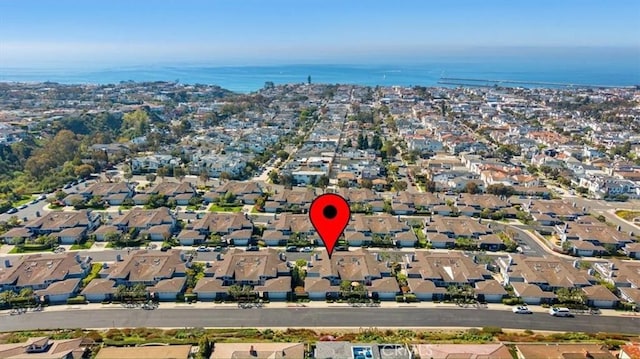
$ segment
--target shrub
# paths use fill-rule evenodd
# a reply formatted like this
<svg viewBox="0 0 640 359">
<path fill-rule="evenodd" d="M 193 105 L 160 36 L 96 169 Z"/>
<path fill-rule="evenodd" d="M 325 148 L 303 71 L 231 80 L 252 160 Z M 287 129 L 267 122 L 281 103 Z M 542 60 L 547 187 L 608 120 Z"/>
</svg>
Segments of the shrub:
<svg viewBox="0 0 640 359">
<path fill-rule="evenodd" d="M 67 304 L 87 304 L 86 298 L 84 296 L 80 295 L 79 296 L 70 298 L 67 299 Z"/>
<path fill-rule="evenodd" d="M 98 332 L 94 330 L 90 331 L 86 334 L 86 337 L 92 339 L 94 342 L 99 343 L 103 341 L 103 339 L 102 335 Z"/>
<path fill-rule="evenodd" d="M 502 300 L 502 303 L 506 305 L 515 305 L 522 304 L 524 303 L 522 299 L 520 298 L 506 298 Z"/>
<path fill-rule="evenodd" d="M 485 334 L 486 333 L 496 336 L 495 335 L 503 333 L 503 332 L 502 328 L 493 326 L 489 326 L 487 327 L 483 327 L 482 330 Z"/>
</svg>

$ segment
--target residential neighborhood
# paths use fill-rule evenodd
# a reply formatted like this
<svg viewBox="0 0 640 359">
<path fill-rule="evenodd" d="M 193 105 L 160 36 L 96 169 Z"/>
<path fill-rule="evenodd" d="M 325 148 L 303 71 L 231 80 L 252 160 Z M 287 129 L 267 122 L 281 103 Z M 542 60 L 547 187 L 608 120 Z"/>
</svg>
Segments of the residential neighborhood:
<svg viewBox="0 0 640 359">
<path fill-rule="evenodd" d="M 24 100 L 0 96 L 0 134 L 7 151 L 17 151 L 36 136 L 55 154 L 64 143 L 77 145 L 76 157 L 49 164 L 43 151 L 19 169 L 40 182 L 33 190 L 6 188 L 0 219 L 0 309 L 8 310 L 62 306 L 131 306 L 150 309 L 181 303 L 196 305 L 268 308 L 280 305 L 313 303 L 373 308 L 389 303 L 488 308 L 506 311 L 528 305 L 537 313 L 565 307 L 573 313 L 604 310 L 603 314 L 640 311 L 639 257 L 640 142 L 637 127 L 639 93 L 631 89 L 562 89 L 377 87 L 303 84 L 268 86 L 252 95 L 238 96 L 212 86 L 161 82 L 153 83 L 122 83 L 110 86 L 23 84 L 0 84 L 24 95 Z M 348 200 L 351 216 L 330 257 L 309 218 L 310 203 L 323 193 L 335 193 Z M 329 341 L 317 343 L 313 352 L 319 359 L 350 353 L 358 357 L 386 357 L 376 345 Z M 468 349 L 435 345 L 423 347 L 397 346 L 397 358 L 412 358 L 416 350 L 461 355 L 467 350 L 501 358 L 505 348 L 497 346 Z M 302 358 L 308 347 L 247 345 L 227 348 L 220 342 L 210 356 L 223 358 L 237 350 L 248 353 L 285 353 Z M 77 107 L 49 95 L 50 87 L 63 92 L 79 89 Z M 103 127 L 77 130 L 78 118 Z M 521 346 L 518 357 L 535 357 L 536 350 Z M 180 348 L 176 356 L 193 355 L 188 348 Z M 109 102 L 92 103 L 94 97 L 109 98 Z M 29 100 L 28 94 L 42 98 L 38 103 Z"/>
</svg>

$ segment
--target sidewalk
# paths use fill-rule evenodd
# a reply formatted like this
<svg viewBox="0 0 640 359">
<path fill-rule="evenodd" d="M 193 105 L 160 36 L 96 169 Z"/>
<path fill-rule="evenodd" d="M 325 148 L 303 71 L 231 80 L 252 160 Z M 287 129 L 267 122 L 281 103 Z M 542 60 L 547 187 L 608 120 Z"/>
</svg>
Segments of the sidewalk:
<svg viewBox="0 0 640 359">
<path fill-rule="evenodd" d="M 491 310 L 507 312 L 511 312 L 513 307 L 495 303 L 490 303 L 483 307 L 477 308 L 473 306 L 463 307 L 450 303 L 423 302 L 411 303 L 381 302 L 378 307 L 368 307 L 364 305 L 360 307 L 355 307 L 345 303 L 328 303 L 319 301 L 303 303 L 273 302 L 263 304 L 262 310 L 275 309 L 284 309 L 288 308 L 294 310 L 337 308 L 342 308 L 350 310 L 358 310 L 359 308 L 370 309 L 416 308 L 423 309 L 457 309 L 463 311 L 486 310 Z M 192 304 L 168 302 L 161 302 L 158 309 L 186 309 L 190 308 L 199 309 L 226 309 L 249 310 L 240 308 L 237 303 L 229 303 L 197 302 Z M 93 303 L 84 305 L 55 305 L 46 307 L 42 310 L 48 312 L 55 311 L 98 310 L 127 309 L 120 304 L 110 304 Z M 591 316 L 640 317 L 640 313 L 634 312 L 623 312 L 610 309 L 601 309 L 601 313 Z M 529 306 L 529 309 L 535 313 L 548 313 L 548 309 L 540 306 Z M 8 315 L 10 310 L 2 310 L 0 314 Z M 138 307 L 129 310 L 142 310 L 142 308 Z M 256 311 L 259 308 L 249 308 Z M 575 314 L 578 315 L 592 315 L 590 314 Z M 525 315 L 523 314 L 512 314 L 515 315 Z"/>
</svg>

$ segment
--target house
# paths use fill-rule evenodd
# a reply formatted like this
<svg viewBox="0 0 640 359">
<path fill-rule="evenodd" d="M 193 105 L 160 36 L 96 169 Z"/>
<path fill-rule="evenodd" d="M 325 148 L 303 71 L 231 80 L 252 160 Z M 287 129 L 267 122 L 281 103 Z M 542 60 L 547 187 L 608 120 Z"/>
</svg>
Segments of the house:
<svg viewBox="0 0 640 359">
<path fill-rule="evenodd" d="M 93 197 L 101 198 L 111 205 L 121 205 L 124 200 L 133 196 L 135 192 L 133 184 L 125 182 L 97 182 L 79 191 L 78 194 L 86 201 L 90 200 Z M 65 198 L 65 205 L 71 205 L 70 199 Z"/>
<path fill-rule="evenodd" d="M 122 347 L 102 347 L 95 357 L 95 359 L 138 359 L 143 358 L 166 359 L 188 359 L 192 358 L 192 345 L 162 345 L 158 346 L 136 346 Z"/>
<path fill-rule="evenodd" d="M 216 263 L 216 266 L 213 278 L 222 281 L 222 286 L 227 287 L 233 285 L 249 285 L 254 287 L 254 290 L 258 291 L 263 299 L 276 300 L 285 300 L 288 294 L 291 290 L 291 282 L 290 271 L 284 254 L 272 249 L 267 248 L 259 251 L 249 252 L 243 250 L 237 249 L 232 250 L 226 253 L 220 262 Z M 203 288 L 199 287 L 198 292 L 204 292 Z M 215 291 L 209 291 L 210 294 Z"/>
<path fill-rule="evenodd" d="M 171 250 L 166 252 L 145 250 L 138 250 L 129 254 L 123 258 L 117 256 L 117 261 L 102 269 L 99 277 L 113 280 L 118 285 L 132 286 L 136 284 L 141 283 L 148 287 L 158 285 L 159 282 L 177 277 L 185 277 L 187 268 L 186 263 L 186 257 L 178 250 Z"/>
<path fill-rule="evenodd" d="M 169 199 L 174 199 L 177 205 L 184 206 L 189 205 L 189 201 L 197 195 L 197 191 L 192 183 L 183 181 L 184 182 L 160 182 L 145 192 L 148 195 L 161 195 L 166 197 Z"/>
<path fill-rule="evenodd" d="M 193 291 L 193 293 L 197 294 L 199 301 L 216 300 L 222 300 L 227 297 L 229 286 L 223 286 L 223 282 L 221 279 L 210 277 L 206 277 L 199 279 Z M 215 271 L 215 268 L 212 269 Z"/>
<path fill-rule="evenodd" d="M 594 246 L 587 246 L 579 247 L 579 249 L 585 251 L 586 255 L 595 255 L 605 251 L 605 246 L 612 248 L 619 249 L 623 248 L 626 244 L 633 243 L 633 238 L 627 233 L 621 231 L 619 227 L 617 229 L 609 226 L 594 219 L 591 221 L 589 216 L 584 219 L 562 225 L 557 225 L 555 228 L 556 234 L 562 243 L 570 240 L 575 247 L 576 242 L 588 242 Z"/>
<path fill-rule="evenodd" d="M 416 298 L 422 301 L 428 301 L 439 300 L 444 299 L 444 297 L 447 292 L 446 288 L 442 287 L 437 287 L 432 281 L 428 280 L 424 280 L 420 278 L 408 278 L 407 280 L 408 286 L 412 294 L 416 295 Z"/>
<path fill-rule="evenodd" d="M 83 338 L 59 340 L 53 340 L 48 337 L 31 337 L 25 342 L 5 344 L 0 344 L 0 358 L 15 359 L 41 358 L 54 359 L 66 359 L 85 358 L 90 352 L 89 343 Z"/>
<path fill-rule="evenodd" d="M 14 227 L 5 233 L 0 235 L 0 239 L 4 240 L 5 243 L 10 244 L 22 243 L 26 240 L 32 238 L 33 234 L 29 229 L 22 227 Z"/>
<path fill-rule="evenodd" d="M 123 234 L 123 232 L 115 226 L 111 225 L 102 225 L 92 233 L 95 237 L 96 241 L 104 241 L 109 233 L 115 233 L 121 235 Z"/>
<path fill-rule="evenodd" d="M 178 294 L 183 292 L 186 288 L 186 277 L 173 277 L 175 278 L 160 280 L 154 285 L 148 288 L 149 294 L 150 292 L 152 296 L 161 301 L 175 301 Z"/>
<path fill-rule="evenodd" d="M 542 358 L 555 359 L 582 358 L 615 359 L 615 358 L 602 344 L 587 344 L 583 343 L 579 344 L 562 344 L 558 343 L 554 344 L 541 345 L 537 344 L 515 344 L 517 359 L 537 359 Z"/>
<path fill-rule="evenodd" d="M 223 236 L 231 234 L 237 231 L 253 231 L 253 224 L 246 214 L 242 213 L 234 213 L 208 212 L 201 218 L 192 223 L 192 225 L 187 227 L 187 228 L 195 231 L 207 237 L 213 234 Z"/>
<path fill-rule="evenodd" d="M 634 242 L 632 243 L 627 243 L 623 249 L 623 252 L 631 258 L 640 259 L 640 242 Z"/>
<path fill-rule="evenodd" d="M 504 297 L 508 294 L 507 292 L 499 282 L 491 280 L 475 282 L 475 292 L 477 299 L 481 302 L 500 303 Z"/>
<path fill-rule="evenodd" d="M 539 286 L 532 284 L 521 282 L 512 282 L 511 285 L 514 290 L 514 294 L 518 297 L 522 299 L 525 304 L 538 305 L 543 303 L 552 304 L 556 298 L 556 296 L 553 292 L 543 291 Z"/>
<path fill-rule="evenodd" d="M 395 242 L 398 247 L 414 247 L 418 244 L 418 239 L 414 231 L 410 230 L 408 231 L 396 233 L 394 238 Z"/>
<path fill-rule="evenodd" d="M 216 343 L 211 354 L 210 359 L 246 358 L 301 359 L 305 358 L 305 343 L 268 343 L 260 342 L 258 343 Z"/>
<path fill-rule="evenodd" d="M 594 307 L 601 308 L 615 308 L 619 302 L 619 298 L 614 295 L 611 291 L 604 286 L 600 285 L 592 285 L 594 286 L 583 287 L 582 290 L 585 294 L 587 299 L 587 305 Z"/>
<path fill-rule="evenodd" d="M 620 298 L 623 300 L 633 304 L 635 309 L 640 308 L 640 289 L 636 288 L 624 287 L 620 288 L 619 287 Z"/>
<path fill-rule="evenodd" d="M 173 213 L 165 207 L 148 210 L 146 209 L 134 208 L 126 213 L 114 219 L 111 224 L 116 227 L 119 231 L 127 232 L 131 229 L 135 229 L 141 231 L 150 229 L 153 227 L 164 225 L 169 225 L 172 231 L 176 226 L 176 219 Z"/>
<path fill-rule="evenodd" d="M 187 246 L 198 245 L 206 241 L 206 235 L 194 230 L 184 229 L 178 234 L 177 238 L 181 246 Z"/>
<path fill-rule="evenodd" d="M 317 288 L 332 289 L 340 285 L 343 281 L 356 282 L 366 287 L 369 297 L 385 300 L 392 300 L 399 291 L 399 286 L 391 274 L 391 267 L 378 256 L 362 249 L 344 252 L 334 252 L 330 260 L 327 252 L 316 253 L 307 264 L 307 276 L 305 280 L 305 289 L 311 298 L 326 299 L 327 293 L 320 292 Z M 318 278 L 327 281 L 319 284 Z"/>
<path fill-rule="evenodd" d="M 250 181 L 245 182 L 233 181 L 229 181 L 209 192 L 205 193 L 204 199 L 207 204 L 216 201 L 227 193 L 231 193 L 244 204 L 255 204 L 256 199 L 262 195 L 263 191 L 258 182 Z"/>
<path fill-rule="evenodd" d="M 308 215 L 304 214 L 299 214 L 283 213 L 279 215 L 276 215 L 274 220 L 267 223 L 265 230 L 277 230 L 282 232 L 284 236 L 289 236 L 294 233 L 297 233 L 309 235 L 314 235 L 315 230 L 309 219 Z"/>
<path fill-rule="evenodd" d="M 478 240 L 478 246 L 480 250 L 493 251 L 498 251 L 504 249 L 505 245 L 502 239 L 498 235 L 494 234 L 489 234 L 485 235 L 481 235 Z"/>
<path fill-rule="evenodd" d="M 88 285 L 84 288 L 80 294 L 84 296 L 88 302 L 97 303 L 105 301 L 110 300 L 116 292 L 116 283 L 114 280 L 105 278 L 96 278 L 91 280 Z"/>
<path fill-rule="evenodd" d="M 431 233 L 427 233 L 427 241 L 431 244 L 432 248 L 439 249 L 453 249 L 455 246 L 455 239 L 448 236 L 448 235 L 441 233 L 433 233 L 429 232 Z"/>
<path fill-rule="evenodd" d="M 85 210 L 79 211 L 57 211 L 46 213 L 44 216 L 36 218 L 25 223 L 24 226 L 34 236 L 47 235 L 51 235 L 59 238 L 62 244 L 73 244 L 85 236 L 87 232 L 95 228 L 99 225 L 100 216 L 92 211 Z"/>
<path fill-rule="evenodd" d="M 84 278 L 89 272 L 91 265 L 91 261 L 90 257 L 83 257 L 76 253 L 64 253 L 62 254 L 39 254 L 27 255 L 4 260 L 4 268 L 0 268 L 0 290 L 4 291 L 8 290 L 19 291 L 24 288 L 30 288 L 35 291 L 40 290 L 45 290 L 59 282 L 64 282 L 63 284 L 52 287 L 50 293 L 55 296 L 54 299 L 61 298 L 65 295 L 70 296 L 77 290 L 77 283 L 71 280 Z"/>
<path fill-rule="evenodd" d="M 627 287 L 634 288 L 640 288 L 640 276 L 637 275 L 640 273 L 640 262 L 621 261 L 616 259 L 610 259 L 608 263 L 595 263 L 593 267 L 601 276 L 603 279 L 619 288 Z"/>
<path fill-rule="evenodd" d="M 528 257 L 517 254 L 511 254 L 507 257 L 499 258 L 497 262 L 504 280 L 503 285 L 511 284 L 520 282 L 537 285 L 545 292 L 554 292 L 560 288 L 580 288 L 589 286 L 596 282 L 595 278 L 586 271 L 578 269 L 575 261 L 573 266 L 563 260 L 557 259 Z"/>
<path fill-rule="evenodd" d="M 281 246 L 286 245 L 287 241 L 289 240 L 290 236 L 283 234 L 283 232 L 278 230 L 265 230 L 262 235 L 262 239 L 267 246 Z"/>
<path fill-rule="evenodd" d="M 578 207 L 576 203 L 562 200 L 530 200 L 522 204 L 522 209 L 526 212 L 532 215 L 536 213 L 541 213 L 546 214 L 554 218 L 557 218 L 562 221 L 573 221 L 582 216 L 586 215 L 587 211 L 586 208 Z"/>
<path fill-rule="evenodd" d="M 413 359 L 413 354 L 410 348 L 404 344 L 399 344 L 359 343 L 354 343 L 343 341 L 320 341 L 316 343 L 313 357 L 317 359 L 357 358 L 373 358 L 396 359 Z"/>
<path fill-rule="evenodd" d="M 446 288 L 451 285 L 458 286 L 470 285 L 473 286 L 477 282 L 488 280 L 492 278 L 490 273 L 484 266 L 474 263 L 472 259 L 459 252 L 441 252 L 421 251 L 411 255 L 407 255 L 403 264 L 405 268 L 408 278 L 415 278 L 433 282 L 436 287 Z"/>
<path fill-rule="evenodd" d="M 76 295 L 79 289 L 81 278 L 70 278 L 61 281 L 57 281 L 50 284 L 45 288 L 34 291 L 34 293 L 37 297 L 42 298 L 47 302 L 51 304 L 59 304 L 66 303 L 67 299 Z"/>
<path fill-rule="evenodd" d="M 449 358 L 482 359 L 486 358 L 497 359 L 511 359 L 512 357 L 508 347 L 500 342 L 493 344 L 414 344 L 411 349 L 415 355 L 420 358 Z"/>
<path fill-rule="evenodd" d="M 480 236 L 493 233 L 491 229 L 487 225 L 483 223 L 482 219 L 474 219 L 466 217 L 459 217 L 455 218 L 438 216 L 432 216 L 425 224 L 425 230 L 427 234 L 432 233 L 436 233 L 443 234 L 451 238 L 456 238 L 460 237 L 469 238 L 480 238 Z"/>
</svg>

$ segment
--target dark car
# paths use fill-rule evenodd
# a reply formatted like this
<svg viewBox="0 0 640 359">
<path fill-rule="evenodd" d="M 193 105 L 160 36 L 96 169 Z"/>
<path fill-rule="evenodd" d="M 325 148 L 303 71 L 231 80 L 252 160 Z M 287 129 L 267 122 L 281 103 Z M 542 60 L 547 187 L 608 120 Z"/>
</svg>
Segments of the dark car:
<svg viewBox="0 0 640 359">
<path fill-rule="evenodd" d="M 162 252 L 165 252 L 169 250 L 170 248 L 171 250 L 171 246 L 162 246 L 161 249 Z"/>
<path fill-rule="evenodd" d="M 247 247 L 246 251 L 259 251 L 259 247 L 257 246 L 251 246 Z"/>
</svg>

